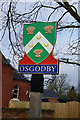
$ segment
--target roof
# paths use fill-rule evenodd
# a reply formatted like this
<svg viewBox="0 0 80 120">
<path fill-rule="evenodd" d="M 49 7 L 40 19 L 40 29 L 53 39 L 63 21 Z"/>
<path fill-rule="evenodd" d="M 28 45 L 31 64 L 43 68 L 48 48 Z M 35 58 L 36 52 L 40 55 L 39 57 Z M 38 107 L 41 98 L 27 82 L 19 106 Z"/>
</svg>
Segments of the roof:
<svg viewBox="0 0 80 120">
<path fill-rule="evenodd" d="M 10 60 L 5 58 L 2 62 L 4 64 L 8 65 L 9 66 L 14 70 L 16 69 L 10 64 Z"/>
<path fill-rule="evenodd" d="M 9 66 L 14 70 L 16 69 L 10 64 L 10 60 L 8 59 L 6 59 L 6 58 L 0 50 L 0 54 L 3 56 L 4 60 L 3 59 L 2 63 L 8 65 Z"/>
<path fill-rule="evenodd" d="M 44 90 L 42 96 L 42 98 L 53 98 L 57 99 L 57 95 L 53 92 L 55 91 L 48 90 Z"/>
<path fill-rule="evenodd" d="M 13 80 L 21 80 L 26 82 L 30 82 L 27 77 L 22 74 L 19 74 L 17 70 L 14 70 L 13 75 Z"/>
<path fill-rule="evenodd" d="M 29 78 L 26 78 L 23 74 L 19 74 L 17 70 L 10 64 L 10 60 L 5 58 L 6 57 L 2 54 L 1 50 L 0 52 L 4 58 L 4 61 L 3 59 L 2 63 L 7 65 L 11 68 L 13 69 L 13 80 L 21 80 L 27 82 L 31 82 L 27 79 Z"/>
</svg>

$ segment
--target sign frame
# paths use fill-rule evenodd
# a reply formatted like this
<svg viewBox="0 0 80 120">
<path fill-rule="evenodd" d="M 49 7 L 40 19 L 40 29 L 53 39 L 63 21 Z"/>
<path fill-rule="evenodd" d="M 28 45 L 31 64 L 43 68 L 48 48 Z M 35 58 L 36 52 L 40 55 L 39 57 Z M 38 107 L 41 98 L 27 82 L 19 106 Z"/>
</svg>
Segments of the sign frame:
<svg viewBox="0 0 80 120">
<path fill-rule="evenodd" d="M 52 51 L 50 53 L 44 60 L 39 63 L 35 63 L 33 60 L 31 64 L 31 58 L 28 57 L 30 56 L 26 56 L 27 55 L 24 51 L 24 57 L 20 60 L 19 61 L 18 69 L 18 73 L 25 74 L 59 74 L 59 60 L 55 59 L 53 55 L 53 50 L 56 42 L 56 38 L 57 32 L 56 32 L 54 44 Z M 47 70 L 49 69 L 49 71 L 47 71 L 46 70 L 43 72 L 42 73 L 42 68 L 39 67 L 44 66 L 44 69 L 47 65 L 47 69 L 46 67 Z M 37 69 L 37 68 L 33 71 L 31 71 L 31 66 L 33 67 L 33 65 L 35 69 L 35 66 L 38 67 L 39 69 Z M 51 62 L 47 63 L 49 62 L 46 63 L 46 61 L 50 60 L 49 61 L 52 59 L 53 61 L 54 59 L 55 63 L 53 62 L 49 63 Z M 51 66 L 56 66 L 56 70 L 57 68 L 56 72 L 52 71 L 54 67 Z M 36 22 L 28 23 L 26 23 L 30 25 L 34 23 L 39 23 L 40 21 Z M 24 68 L 24 70 L 21 70 L 20 66 L 22 65 Z M 51 22 L 41 22 L 44 23 L 53 23 Z M 57 22 L 55 20 L 54 22 L 56 23 L 56 27 L 57 26 Z M 25 66 L 27 66 L 26 69 L 25 71 Z M 24 60 L 25 58 L 25 55 L 26 57 L 26 60 Z M 51 59 L 49 59 L 49 55 L 50 56 Z M 41 72 L 39 71 L 40 68 L 41 69 Z M 30 68 L 27 67 L 29 67 L 30 65 Z M 27 70 L 30 69 L 29 71 Z M 48 60 L 47 59 L 48 57 Z"/>
</svg>

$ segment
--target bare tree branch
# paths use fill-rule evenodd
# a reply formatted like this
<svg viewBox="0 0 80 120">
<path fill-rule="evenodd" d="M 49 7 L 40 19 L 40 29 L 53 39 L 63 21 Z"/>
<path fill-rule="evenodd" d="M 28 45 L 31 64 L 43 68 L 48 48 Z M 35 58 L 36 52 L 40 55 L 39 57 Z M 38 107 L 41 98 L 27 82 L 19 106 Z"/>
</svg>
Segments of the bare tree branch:
<svg viewBox="0 0 80 120">
<path fill-rule="evenodd" d="M 68 60 L 70 59 L 62 58 L 64 60 L 59 59 L 59 62 L 67 63 L 68 64 L 72 64 L 80 66 L 80 63 L 74 62 L 73 61 L 71 62 Z"/>
<path fill-rule="evenodd" d="M 3 16 L 3 22 L 2 26 L 3 30 L 2 28 L 3 33 L 1 39 L 2 41 L 5 36 L 7 29 L 9 34 L 10 50 L 11 50 L 10 53 L 13 53 L 13 57 L 15 60 L 15 56 L 20 57 L 20 58 L 23 57 L 24 51 L 23 53 L 22 38 L 22 24 L 28 22 L 28 23 L 35 22 L 37 21 L 40 14 L 39 13 L 45 9 L 47 10 L 45 11 L 50 10 L 51 10 L 51 13 L 47 15 L 47 17 L 46 21 L 50 21 L 53 16 L 53 20 L 54 19 L 53 15 L 55 16 L 57 12 L 57 10 L 62 10 L 60 15 L 58 15 L 58 17 L 56 21 L 58 22 L 58 27 L 57 25 L 58 32 L 65 30 L 69 28 L 71 29 L 69 30 L 76 29 L 80 28 L 80 26 L 76 24 L 78 23 L 76 22 L 80 22 L 80 16 L 79 16 L 76 8 L 73 3 L 71 6 L 67 1 L 65 3 L 64 0 L 63 1 L 63 2 L 58 1 L 60 0 L 54 0 L 52 3 L 55 1 L 56 5 L 52 4 L 50 5 L 46 5 L 46 4 L 42 2 L 38 2 L 34 3 L 33 7 L 33 9 L 31 5 L 31 10 L 28 11 L 23 13 L 22 12 L 18 12 L 18 10 L 16 8 L 18 4 L 16 1 L 16 3 L 11 0 L 9 4 L 8 6 L 8 4 L 4 2 L 3 4 L 2 2 L 2 6 L 1 10 L 4 15 Z M 79 47 L 76 41 L 71 42 L 73 43 L 67 44 L 70 46 L 69 49 L 70 53 L 67 54 L 74 55 L 78 55 L 78 52 L 77 51 Z M 80 64 L 77 62 L 72 61 L 65 59 L 66 60 L 59 59 L 60 62 L 63 62 L 69 64 L 74 64 L 80 66 Z M 68 13 L 69 15 L 70 16 L 74 18 L 74 21 L 66 21 L 64 25 L 63 17 L 64 19 L 67 15 Z M 5 10 L 4 8 L 5 4 L 7 6 L 8 10 Z M 71 35 L 70 37 L 70 39 L 74 31 L 72 33 L 70 30 Z M 14 34 L 14 40 L 13 38 L 12 34 L 13 36 Z M 74 53 L 73 51 L 74 49 Z"/>
<path fill-rule="evenodd" d="M 80 26 L 72 25 L 71 26 L 69 25 L 67 26 L 63 26 L 56 28 L 59 29 L 70 28 L 80 28 Z"/>
</svg>

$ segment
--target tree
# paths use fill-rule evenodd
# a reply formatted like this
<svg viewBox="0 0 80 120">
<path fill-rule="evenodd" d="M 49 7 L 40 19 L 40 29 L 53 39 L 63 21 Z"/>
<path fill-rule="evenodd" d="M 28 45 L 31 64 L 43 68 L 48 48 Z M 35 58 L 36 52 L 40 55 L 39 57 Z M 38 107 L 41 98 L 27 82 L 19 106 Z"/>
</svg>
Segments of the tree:
<svg viewBox="0 0 80 120">
<path fill-rule="evenodd" d="M 75 89 L 74 90 L 74 86 L 72 86 L 72 87 L 69 91 L 67 95 L 68 96 L 73 100 L 78 100 L 78 95 Z"/>
<path fill-rule="evenodd" d="M 75 33 L 75 29 L 80 28 L 79 24 L 76 23 L 80 23 L 80 17 L 78 13 L 77 2 L 71 3 L 73 2 L 69 2 L 66 0 L 62 0 L 62 2 L 58 0 L 56 0 L 49 2 L 45 2 L 40 0 L 39 2 L 33 2 L 31 5 L 29 10 L 27 11 L 26 7 L 21 7 L 25 10 L 23 11 L 19 11 L 21 10 L 17 7 L 23 3 L 20 4 L 19 0 L 15 0 L 17 1 L 15 3 L 14 0 L 11 0 L 7 2 L 2 2 L 1 10 L 2 12 L 2 20 L 1 24 L 2 28 L 1 30 L 3 34 L 2 33 L 1 42 L 5 36 L 6 32 L 8 32 L 9 38 L 9 49 L 11 56 L 12 54 L 13 59 L 13 63 L 17 61 L 17 59 L 18 59 L 22 58 L 24 54 L 23 50 L 22 37 L 22 27 L 23 23 L 29 22 L 28 23 L 39 21 L 40 15 L 42 16 L 42 12 L 43 13 L 45 14 L 45 10 L 46 11 L 50 13 L 46 15 L 47 17 L 45 21 L 51 21 L 51 19 L 52 17 L 56 19 L 57 23 L 57 30 L 60 34 L 61 31 L 67 30 L 66 29 L 70 31 L 71 32 L 70 39 L 71 41 L 72 34 Z M 79 47 L 78 42 L 80 42 L 80 40 L 76 39 L 77 40 L 73 40 L 68 43 L 69 45 L 69 54 L 68 52 L 64 54 L 66 54 L 73 56 L 78 55 L 78 49 Z M 76 59 L 74 62 L 74 59 L 66 58 L 66 55 L 65 57 L 59 58 L 58 58 L 60 62 L 62 62 L 70 64 L 75 64 L 79 66 L 80 66 L 80 64 Z M 58 18 L 56 17 L 54 17 L 58 14 Z M 41 19 L 43 22 L 43 17 L 41 17 Z M 70 16 L 70 21 L 69 21 L 68 17 L 69 18 Z M 23 4 L 27 4 L 29 3 L 25 3 Z M 58 13 L 59 11 L 60 13 L 59 15 Z"/>
<path fill-rule="evenodd" d="M 56 76 L 53 76 L 52 74 L 52 80 L 48 82 L 49 84 L 48 83 L 48 88 L 49 90 L 53 90 L 57 95 L 58 97 L 62 97 L 60 96 L 66 94 L 67 90 L 68 92 L 70 88 L 69 81 L 68 82 L 66 81 L 67 77 L 67 75 L 66 74 L 62 74 L 59 76 L 60 75 Z"/>
</svg>

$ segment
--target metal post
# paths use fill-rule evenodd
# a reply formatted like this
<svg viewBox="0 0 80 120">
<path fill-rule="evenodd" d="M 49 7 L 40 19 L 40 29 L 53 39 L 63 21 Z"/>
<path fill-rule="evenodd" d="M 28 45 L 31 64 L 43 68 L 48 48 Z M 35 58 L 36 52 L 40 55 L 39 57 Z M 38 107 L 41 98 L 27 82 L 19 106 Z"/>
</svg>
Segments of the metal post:
<svg viewBox="0 0 80 120">
<path fill-rule="evenodd" d="M 41 113 L 42 109 L 42 97 L 43 87 L 43 83 L 44 79 L 42 74 L 34 74 L 33 76 L 32 74 L 31 81 L 31 89 L 30 100 L 29 113 L 29 118 L 41 118 L 41 115 L 42 111 Z"/>
</svg>

